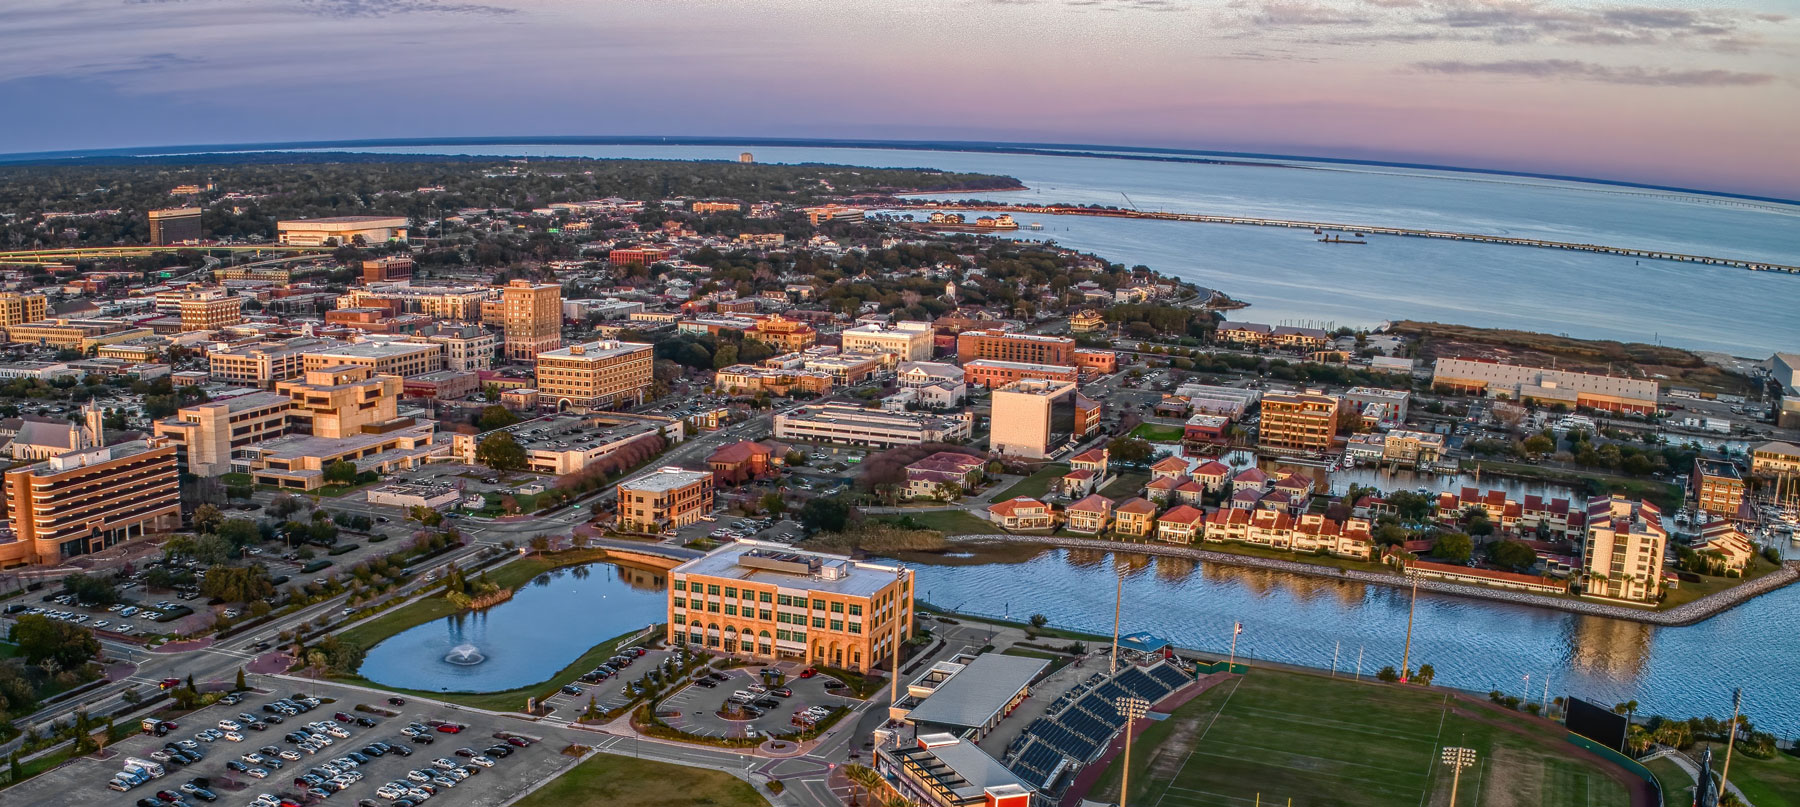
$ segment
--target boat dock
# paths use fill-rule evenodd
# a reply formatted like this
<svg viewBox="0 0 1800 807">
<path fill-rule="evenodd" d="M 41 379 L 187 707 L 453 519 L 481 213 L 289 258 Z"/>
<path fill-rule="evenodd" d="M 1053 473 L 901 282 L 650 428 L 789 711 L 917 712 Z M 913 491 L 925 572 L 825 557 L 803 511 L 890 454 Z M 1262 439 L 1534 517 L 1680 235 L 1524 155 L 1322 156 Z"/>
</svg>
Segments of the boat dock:
<svg viewBox="0 0 1800 807">
<path fill-rule="evenodd" d="M 1074 215 L 1311 229 L 1317 231 L 1351 232 L 1363 235 L 1391 235 L 1601 253 L 1628 257 L 1722 266 L 1749 270 L 1800 274 L 1800 266 L 1743 259 L 1688 254 L 1658 250 L 1473 233 L 1323 222 L 1199 214 L 1158 212 L 1073 206 L 930 204 L 931 208 L 1045 215 Z M 1356 243 L 1345 239 L 1342 243 Z"/>
</svg>

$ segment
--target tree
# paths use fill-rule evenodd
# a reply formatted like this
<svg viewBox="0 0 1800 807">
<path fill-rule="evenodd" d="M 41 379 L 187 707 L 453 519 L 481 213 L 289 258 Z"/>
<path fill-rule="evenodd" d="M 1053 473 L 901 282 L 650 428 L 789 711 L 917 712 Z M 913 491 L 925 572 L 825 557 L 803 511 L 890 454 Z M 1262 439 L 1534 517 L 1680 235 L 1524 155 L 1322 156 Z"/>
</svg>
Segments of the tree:
<svg viewBox="0 0 1800 807">
<path fill-rule="evenodd" d="M 38 664 L 50 659 L 62 670 L 77 670 L 98 656 L 101 649 L 99 643 L 91 631 L 76 624 L 49 619 L 41 615 L 22 614 L 17 617 L 9 632 L 9 640 L 18 647 L 20 653 L 28 663 Z"/>
<path fill-rule="evenodd" d="M 1385 682 L 1394 682 L 1398 681 L 1399 677 L 1397 672 L 1393 666 L 1389 665 L 1383 667 L 1377 674 L 1378 679 Z"/>
<path fill-rule="evenodd" d="M 408 514 L 409 519 L 417 521 L 425 527 L 437 527 L 443 522 L 443 514 L 435 509 L 424 505 L 419 505 L 411 508 Z"/>
<path fill-rule="evenodd" d="M 303 499 L 287 494 L 278 494 L 272 498 L 267 507 L 267 512 L 276 519 L 285 519 L 307 506 Z"/>
<path fill-rule="evenodd" d="M 1430 686 L 1435 676 L 1435 670 L 1433 666 L 1429 664 L 1421 664 L 1414 675 L 1411 677 L 1411 681 L 1421 686 Z"/>
<path fill-rule="evenodd" d="M 813 498 L 800 509 L 799 520 L 804 529 L 810 533 L 823 532 L 841 532 L 847 526 L 852 514 L 852 507 L 848 500 L 840 496 Z"/>
<path fill-rule="evenodd" d="M 71 595 L 78 601 L 89 605 L 106 607 L 119 601 L 115 578 L 109 575 L 90 575 L 82 573 L 74 573 L 64 577 L 62 582 L 65 591 Z"/>
<path fill-rule="evenodd" d="M 1126 463 L 1144 463 L 1155 453 L 1152 444 L 1145 440 L 1126 436 L 1121 436 L 1110 441 L 1107 446 L 1110 459 Z"/>
<path fill-rule="evenodd" d="M 341 485 L 347 485 L 355 482 L 358 472 L 354 464 L 345 460 L 339 460 L 327 465 L 323 471 L 323 477 L 326 482 Z"/>
<path fill-rule="evenodd" d="M 857 764 L 852 764 L 845 767 L 844 773 L 848 780 L 863 790 L 864 794 L 873 802 L 875 789 L 882 786 L 884 782 L 883 777 L 876 771 L 868 766 Z M 851 805 L 857 804 L 853 794 Z"/>
<path fill-rule="evenodd" d="M 779 492 L 771 492 L 766 494 L 761 498 L 760 503 L 762 509 L 769 514 L 779 516 L 786 510 L 786 504 L 784 498 Z"/>
<path fill-rule="evenodd" d="M 1473 542 L 1467 534 L 1451 532 L 1439 535 L 1431 551 L 1432 556 L 1454 563 L 1466 563 L 1472 555 L 1473 549 Z"/>
<path fill-rule="evenodd" d="M 483 408 L 476 422 L 477 428 L 484 432 L 491 431 L 513 425 L 520 422 L 520 418 L 510 410 L 502 406 L 496 405 L 491 405 Z"/>
<path fill-rule="evenodd" d="M 217 536 L 224 540 L 234 548 L 239 549 L 261 541 L 263 537 L 261 531 L 253 520 L 239 518 L 224 520 L 217 529 Z"/>
<path fill-rule="evenodd" d="M 1035 613 L 1030 616 L 1029 623 L 1034 629 L 1042 629 L 1048 624 L 1048 618 L 1044 615 L 1040 613 Z"/>
<path fill-rule="evenodd" d="M 242 692 L 248 689 L 247 685 L 245 671 L 241 666 L 237 669 L 234 687 L 234 691 Z"/>
<path fill-rule="evenodd" d="M 476 450 L 476 460 L 496 471 L 504 472 L 521 470 L 526 467 L 526 453 L 509 432 L 497 432 L 482 440 Z"/>
<path fill-rule="evenodd" d="M 201 594 L 229 602 L 247 602 L 264 598 L 273 595 L 273 584 L 262 566 L 238 567 L 216 565 L 209 568 L 201 586 Z"/>
<path fill-rule="evenodd" d="M 209 504 L 204 504 L 197 507 L 192 516 L 192 524 L 195 531 L 202 534 L 209 533 L 215 533 L 224 521 L 224 516 L 217 506 Z"/>
<path fill-rule="evenodd" d="M 1491 546 L 1488 551 L 1492 561 L 1498 565 L 1518 570 L 1522 570 L 1530 567 L 1536 563 L 1537 556 L 1535 551 L 1522 542 L 1510 540 L 1503 540 Z"/>
</svg>

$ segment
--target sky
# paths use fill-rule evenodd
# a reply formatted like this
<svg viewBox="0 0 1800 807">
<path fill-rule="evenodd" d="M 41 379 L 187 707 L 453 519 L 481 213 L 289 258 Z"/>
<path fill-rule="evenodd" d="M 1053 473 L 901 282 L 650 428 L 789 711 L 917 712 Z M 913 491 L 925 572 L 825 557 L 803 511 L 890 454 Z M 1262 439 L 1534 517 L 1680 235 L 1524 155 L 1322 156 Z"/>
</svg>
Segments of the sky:
<svg viewBox="0 0 1800 807">
<path fill-rule="evenodd" d="M 653 135 L 985 140 L 1139 145 L 1402 161 L 1575 175 L 1792 198 L 1800 191 L 1800 0 L 708 0 L 2 0 L 0 24 L 0 153 L 189 144 L 434 136 Z"/>
</svg>

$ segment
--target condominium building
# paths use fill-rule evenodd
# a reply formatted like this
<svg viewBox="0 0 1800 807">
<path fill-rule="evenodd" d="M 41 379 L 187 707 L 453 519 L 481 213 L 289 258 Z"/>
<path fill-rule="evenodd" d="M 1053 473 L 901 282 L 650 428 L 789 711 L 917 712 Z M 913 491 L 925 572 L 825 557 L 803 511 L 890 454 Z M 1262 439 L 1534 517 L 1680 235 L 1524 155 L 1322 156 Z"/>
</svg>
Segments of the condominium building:
<svg viewBox="0 0 1800 807">
<path fill-rule="evenodd" d="M 288 395 L 274 392 L 258 392 L 211 402 L 182 407 L 173 417 L 153 423 L 154 435 L 166 439 L 176 447 L 178 463 L 187 473 L 200 477 L 212 477 L 231 472 L 234 450 L 290 434 L 291 427 L 289 412 L 293 405 Z"/>
<path fill-rule="evenodd" d="M 409 222 L 407 217 L 361 216 L 344 216 L 312 219 L 277 221 L 278 240 L 280 244 L 292 246 L 332 246 L 362 244 L 372 245 L 383 244 L 393 240 L 406 241 Z"/>
<path fill-rule="evenodd" d="M 552 283 L 540 284 L 516 278 L 501 290 L 502 324 L 506 360 L 517 362 L 530 362 L 541 354 L 562 347 L 561 285 Z"/>
<path fill-rule="evenodd" d="M 308 351 L 303 356 L 302 368 L 307 371 L 344 365 L 355 365 L 369 368 L 374 374 L 407 377 L 444 370 L 444 351 L 441 345 L 398 340 L 392 341 L 368 341 L 324 347 Z"/>
<path fill-rule="evenodd" d="M 536 353 L 536 382 L 540 395 L 559 409 L 596 409 L 640 404 L 645 400 L 654 378 L 654 349 L 652 345 L 607 340 L 573 345 Z"/>
<path fill-rule="evenodd" d="M 1097 407 L 1080 395 L 1076 384 L 1070 381 L 1030 379 L 1014 382 L 993 391 L 990 446 L 995 453 L 1035 459 L 1045 458 L 1084 433 L 1091 421 L 1097 423 Z"/>
<path fill-rule="evenodd" d="M 1322 454 L 1330 450 L 1336 429 L 1339 401 L 1334 397 L 1312 393 L 1273 393 L 1261 397 L 1261 421 L 1259 429 L 1259 446 L 1266 450 L 1287 453 Z"/>
<path fill-rule="evenodd" d="M 896 361 L 928 361 L 933 355 L 933 335 L 930 323 L 903 321 L 891 325 L 867 324 L 847 329 L 842 332 L 842 349 L 847 352 L 860 351 L 875 353 L 885 353 L 897 357 Z"/>
<path fill-rule="evenodd" d="M 856 561 L 844 556 L 796 550 L 784 545 L 743 539 L 675 567 L 670 573 L 668 641 L 763 661 L 790 660 L 865 672 L 883 663 L 913 633 L 913 571 L 894 565 Z"/>
<path fill-rule="evenodd" d="M 1584 590 L 1587 595 L 1651 603 L 1660 597 L 1662 589 L 1662 571 L 1667 539 L 1659 508 L 1647 501 L 1634 501 L 1615 495 L 1590 501 L 1586 518 L 1587 532 L 1582 560 Z"/>
<path fill-rule="evenodd" d="M 229 296 L 225 289 L 211 288 L 186 293 L 179 302 L 179 311 L 182 330 L 186 332 L 214 331 L 243 321 L 242 310 L 243 297 Z"/>
<path fill-rule="evenodd" d="M 1745 483 L 1738 467 L 1731 462 L 1697 457 L 1689 480 L 1690 489 L 1695 506 L 1700 511 L 1727 518 L 1737 518 L 1744 500 Z"/>
<path fill-rule="evenodd" d="M 271 389 L 276 382 L 299 376 L 305 367 L 305 357 L 309 352 L 328 350 L 341 345 L 338 341 L 308 337 L 298 337 L 278 342 L 270 342 L 208 352 L 209 375 L 214 381 Z"/>
<path fill-rule="evenodd" d="M 972 433 L 973 416 L 967 412 L 932 414 L 871 410 L 842 403 L 827 403 L 776 414 L 774 427 L 776 439 L 788 441 L 830 442 L 888 448 L 901 445 L 914 445 L 926 442 L 943 442 L 969 439 Z"/>
<path fill-rule="evenodd" d="M 202 209 L 198 207 L 181 207 L 183 208 L 154 209 L 147 212 L 150 235 L 150 243 L 155 246 L 164 246 L 196 241 L 203 239 Z"/>
<path fill-rule="evenodd" d="M 1444 436 L 1439 434 L 1409 430 L 1398 429 L 1388 432 L 1384 437 L 1381 459 L 1385 462 L 1391 462 L 1407 465 L 1437 462 L 1442 456 L 1445 446 Z"/>
<path fill-rule="evenodd" d="M 1433 386 L 1457 392 L 1602 410 L 1654 415 L 1658 405 L 1658 384 L 1654 381 L 1507 364 L 1494 361 L 1456 358 L 1439 358 L 1434 365 Z"/>
<path fill-rule="evenodd" d="M 966 365 L 970 362 L 979 359 L 1049 365 L 1075 366 L 1075 342 L 1072 338 L 1013 333 L 994 330 L 978 330 L 959 333 L 957 339 L 958 360 Z"/>
<path fill-rule="evenodd" d="M 1800 446 L 1784 442 L 1772 441 L 1754 447 L 1751 452 L 1751 473 L 1756 476 L 1771 477 L 1800 477 Z"/>
<path fill-rule="evenodd" d="M 1405 424 L 1411 392 L 1359 386 L 1349 389 L 1344 396 L 1346 405 L 1353 407 L 1361 416 L 1365 429 L 1373 429 L 1377 427 L 1394 427 Z"/>
<path fill-rule="evenodd" d="M 46 296 L 34 294 L 23 294 L 16 292 L 0 292 L 0 327 L 9 328 L 31 322 L 37 322 L 44 319 L 48 309 Z"/>
<path fill-rule="evenodd" d="M 499 341 L 493 333 L 477 325 L 454 325 L 436 327 L 429 332 L 410 336 L 407 341 L 437 345 L 442 348 L 445 369 L 461 372 L 472 372 L 492 369 L 495 354 Z"/>
<path fill-rule="evenodd" d="M 437 320 L 459 323 L 478 324 L 482 319 L 481 305 L 495 294 L 493 287 L 476 285 L 460 286 L 416 286 L 406 282 L 384 282 L 351 289 L 339 299 L 339 305 L 346 308 L 374 306 L 388 307 L 395 314 L 407 313 L 427 315 Z"/>
<path fill-rule="evenodd" d="M 134 538 L 175 529 L 181 525 L 179 485 L 175 445 L 156 437 L 106 446 L 81 448 L 5 473 L 5 505 L 16 540 L 0 545 L 0 565 L 37 564 L 55 565 L 73 557 L 96 552 Z"/>
<path fill-rule="evenodd" d="M 711 471 L 696 471 L 675 467 L 665 467 L 618 484 L 618 526 L 621 531 L 648 533 L 671 531 L 695 522 L 712 511 L 714 495 L 714 477 Z"/>
</svg>

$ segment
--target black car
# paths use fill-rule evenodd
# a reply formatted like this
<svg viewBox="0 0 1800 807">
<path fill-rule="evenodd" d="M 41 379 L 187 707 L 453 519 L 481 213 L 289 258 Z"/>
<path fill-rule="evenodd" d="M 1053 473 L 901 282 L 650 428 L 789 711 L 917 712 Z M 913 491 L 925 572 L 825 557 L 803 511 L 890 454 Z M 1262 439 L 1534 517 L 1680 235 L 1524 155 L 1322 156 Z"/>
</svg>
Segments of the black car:
<svg viewBox="0 0 1800 807">
<path fill-rule="evenodd" d="M 495 745 L 484 750 L 486 756 L 504 758 L 509 756 L 513 753 L 513 749 L 504 745 Z"/>
<path fill-rule="evenodd" d="M 154 799 L 150 798 L 140 798 L 136 803 L 136 807 L 161 807 L 161 803 Z"/>
<path fill-rule="evenodd" d="M 389 751 L 402 757 L 410 757 L 413 752 L 410 747 L 398 743 L 390 744 Z"/>
<path fill-rule="evenodd" d="M 707 678 L 696 679 L 694 683 L 698 686 L 706 688 L 716 688 L 719 684 Z"/>
<path fill-rule="evenodd" d="M 358 801 L 357 803 L 357 807 L 381 807 L 380 803 L 372 799 L 365 798 Z"/>
<path fill-rule="evenodd" d="M 348 751 L 345 755 L 356 762 L 360 765 L 368 763 L 370 758 L 358 751 Z"/>
<path fill-rule="evenodd" d="M 398 697 L 390 697 L 387 701 L 389 705 L 398 706 L 404 706 L 406 703 L 405 699 Z"/>
<path fill-rule="evenodd" d="M 206 789 L 211 787 L 211 782 L 209 777 L 194 777 L 188 781 L 188 784 L 195 786 L 197 788 Z"/>
<path fill-rule="evenodd" d="M 428 745 L 433 744 L 435 740 L 434 736 L 428 733 L 426 734 L 422 734 L 414 738 L 415 742 Z"/>
<path fill-rule="evenodd" d="M 203 801 L 210 802 L 215 801 L 219 798 L 215 793 L 204 788 L 196 788 L 193 792 L 189 794 Z"/>
<path fill-rule="evenodd" d="M 362 748 L 361 753 L 370 757 L 379 757 L 385 755 L 385 751 L 373 745 Z"/>
<path fill-rule="evenodd" d="M 579 687 L 572 684 L 561 686 L 561 691 L 567 694 L 580 696 L 584 691 Z"/>
<path fill-rule="evenodd" d="M 268 724 L 278 725 L 283 723 L 285 719 L 278 714 L 271 714 L 264 718 L 263 721 Z"/>
<path fill-rule="evenodd" d="M 377 725 L 377 721 L 369 717 L 363 716 L 357 716 L 354 722 L 358 725 L 365 727 L 373 727 Z"/>
<path fill-rule="evenodd" d="M 274 714 L 280 711 L 274 703 L 269 703 L 262 705 L 261 709 L 266 713 Z"/>
<path fill-rule="evenodd" d="M 754 706 L 767 710 L 780 707 L 780 702 L 773 698 L 767 698 L 765 697 L 752 702 Z"/>
<path fill-rule="evenodd" d="M 728 680 L 728 676 L 718 672 L 708 673 L 708 678 L 718 682 L 723 682 Z"/>
<path fill-rule="evenodd" d="M 227 769 L 237 772 L 244 772 L 248 770 L 248 766 L 236 760 L 229 760 L 226 764 Z"/>
</svg>

